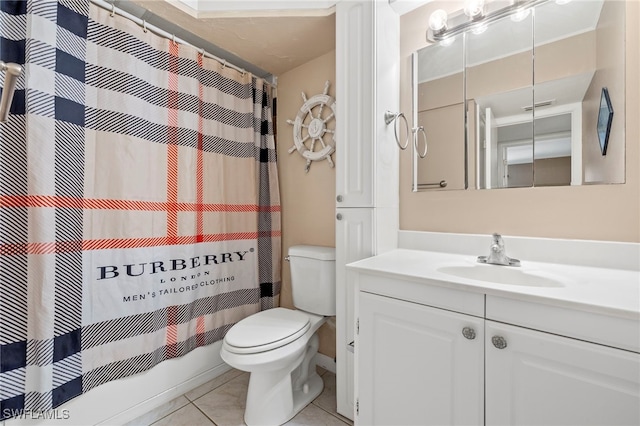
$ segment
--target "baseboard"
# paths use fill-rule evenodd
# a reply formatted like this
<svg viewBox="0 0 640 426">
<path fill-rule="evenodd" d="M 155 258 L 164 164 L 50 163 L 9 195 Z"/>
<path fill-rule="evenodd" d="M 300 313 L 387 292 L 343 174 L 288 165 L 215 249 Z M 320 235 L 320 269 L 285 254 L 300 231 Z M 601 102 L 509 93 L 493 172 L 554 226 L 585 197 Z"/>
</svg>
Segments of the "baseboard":
<svg viewBox="0 0 640 426">
<path fill-rule="evenodd" d="M 122 425 L 143 415 L 167 403 L 221 375 L 232 368 L 226 364 L 220 364 L 202 373 L 183 382 L 172 388 L 138 404 L 137 405 L 106 420 L 97 425 Z"/>
<path fill-rule="evenodd" d="M 336 364 L 335 359 L 323 354 L 319 353 L 317 353 L 314 358 L 317 366 L 319 366 L 335 374 L 336 372 Z"/>
<path fill-rule="evenodd" d="M 216 366 L 205 372 L 188 380 L 129 409 L 100 423 L 99 425 L 122 425 L 143 415 L 162 405 L 167 403 L 197 387 L 221 375 L 232 368 L 226 364 L 222 364 Z M 314 358 L 317 365 L 335 374 L 336 372 L 336 364 L 334 359 L 321 353 L 317 353 Z"/>
</svg>

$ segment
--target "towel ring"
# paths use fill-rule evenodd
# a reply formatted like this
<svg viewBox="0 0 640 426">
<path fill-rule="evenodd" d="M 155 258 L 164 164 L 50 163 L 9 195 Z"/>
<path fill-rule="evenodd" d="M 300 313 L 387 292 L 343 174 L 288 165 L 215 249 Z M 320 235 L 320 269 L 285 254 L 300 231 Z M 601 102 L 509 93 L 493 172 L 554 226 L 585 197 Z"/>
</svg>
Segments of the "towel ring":
<svg viewBox="0 0 640 426">
<path fill-rule="evenodd" d="M 395 113 L 390 111 L 386 111 L 384 117 L 386 126 L 387 125 L 394 121 L 394 132 L 396 141 L 398 145 L 401 150 L 405 150 L 409 144 L 410 130 L 408 122 L 406 117 L 403 112 Z M 404 121 L 407 135 L 405 142 L 403 146 L 400 142 L 400 138 L 398 128 L 398 120 L 401 116 Z"/>
<path fill-rule="evenodd" d="M 427 137 L 426 132 L 423 126 L 420 126 L 413 129 L 412 128 L 414 147 L 416 152 L 420 158 L 425 158 L 427 154 L 428 148 Z M 421 154 L 418 147 L 418 133 L 422 133 L 424 142 L 424 152 Z"/>
</svg>

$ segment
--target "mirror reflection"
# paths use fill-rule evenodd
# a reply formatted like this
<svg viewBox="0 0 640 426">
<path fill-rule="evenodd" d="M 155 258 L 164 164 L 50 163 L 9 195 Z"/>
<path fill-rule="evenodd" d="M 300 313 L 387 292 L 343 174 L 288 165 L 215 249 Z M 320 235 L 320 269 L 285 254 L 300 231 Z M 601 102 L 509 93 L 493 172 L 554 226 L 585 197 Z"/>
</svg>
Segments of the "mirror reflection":
<svg viewBox="0 0 640 426">
<path fill-rule="evenodd" d="M 533 14 L 529 13 L 516 19 L 508 16 L 489 25 L 482 31 L 470 31 L 465 34 L 467 40 L 466 59 L 466 93 L 469 112 L 476 120 L 470 120 L 469 133 L 475 144 L 477 155 L 477 166 L 476 183 L 478 188 L 495 188 L 531 186 L 533 182 L 534 132 L 532 103 L 534 98 L 533 35 Z"/>
<path fill-rule="evenodd" d="M 540 3 L 527 13 L 507 16 L 481 28 L 477 26 L 444 42 L 435 43 L 414 54 L 415 124 L 426 127 L 430 152 L 424 160 L 415 159 L 414 190 L 431 189 L 427 184 L 438 182 L 449 171 L 448 180 L 457 183 L 445 189 L 463 189 L 469 172 L 470 186 L 480 189 L 575 185 L 599 183 L 625 183 L 624 88 L 624 40 L 625 2 L 610 0 L 574 0 L 568 3 L 549 1 Z M 598 130 L 598 116 L 603 91 L 608 92 L 613 114 L 605 153 L 601 148 Z"/>
<path fill-rule="evenodd" d="M 416 53 L 413 58 L 415 95 L 414 100 L 414 124 L 424 127 L 427 137 L 427 156 L 420 158 L 414 149 L 414 191 L 423 189 L 438 190 L 463 189 L 467 187 L 466 169 L 465 123 L 464 70 L 464 37 L 458 37 L 447 43 L 435 44 Z M 423 150 L 423 139 L 419 136 L 416 141 L 419 150 Z"/>
</svg>

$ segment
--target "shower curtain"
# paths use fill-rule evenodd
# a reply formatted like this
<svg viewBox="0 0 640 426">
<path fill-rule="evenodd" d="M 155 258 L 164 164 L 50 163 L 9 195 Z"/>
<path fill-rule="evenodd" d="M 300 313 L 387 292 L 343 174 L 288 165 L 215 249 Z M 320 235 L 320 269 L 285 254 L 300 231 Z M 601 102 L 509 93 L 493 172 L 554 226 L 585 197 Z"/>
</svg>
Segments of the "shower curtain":
<svg viewBox="0 0 640 426">
<path fill-rule="evenodd" d="M 43 413 L 105 382 L 142 372 L 167 359 L 182 356 L 197 347 L 219 341 L 232 325 L 249 314 L 278 305 L 280 286 L 280 209 L 269 85 L 262 80 L 204 57 L 198 50 L 155 35 L 132 22 L 89 4 L 87 0 L 0 1 L 0 60 L 24 64 L 8 122 L 0 124 L 0 419 L 16 416 L 24 410 Z"/>
</svg>

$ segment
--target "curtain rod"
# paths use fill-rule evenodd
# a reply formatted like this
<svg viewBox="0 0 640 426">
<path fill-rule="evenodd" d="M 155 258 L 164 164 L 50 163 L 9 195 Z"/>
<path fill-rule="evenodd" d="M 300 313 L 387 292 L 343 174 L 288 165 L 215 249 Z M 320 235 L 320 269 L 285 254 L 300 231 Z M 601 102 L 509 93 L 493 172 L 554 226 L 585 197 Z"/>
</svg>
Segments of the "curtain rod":
<svg viewBox="0 0 640 426">
<path fill-rule="evenodd" d="M 215 60 L 225 67 L 230 67 L 244 74 L 247 73 L 251 74 L 250 72 L 210 53 L 205 51 L 203 48 L 200 48 L 156 26 L 146 22 L 144 19 L 139 18 L 120 8 L 116 7 L 114 3 L 107 2 L 106 0 L 90 0 L 91 3 L 106 10 L 111 11 L 112 15 L 119 15 L 132 21 L 139 25 L 143 28 L 157 35 L 173 41 L 180 44 L 192 47 L 201 52 L 204 56 Z M 275 85 L 265 80 L 268 85 L 272 87 Z"/>
</svg>

